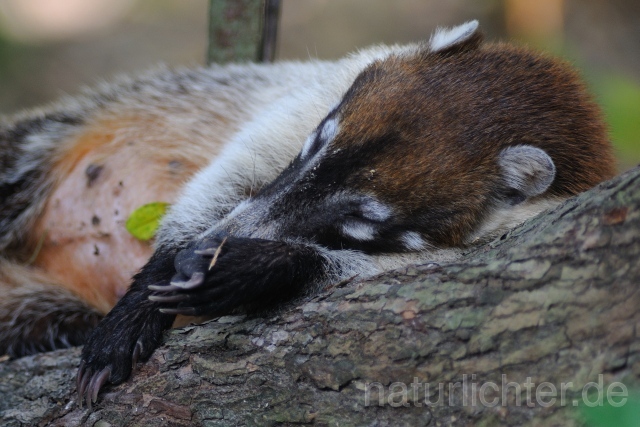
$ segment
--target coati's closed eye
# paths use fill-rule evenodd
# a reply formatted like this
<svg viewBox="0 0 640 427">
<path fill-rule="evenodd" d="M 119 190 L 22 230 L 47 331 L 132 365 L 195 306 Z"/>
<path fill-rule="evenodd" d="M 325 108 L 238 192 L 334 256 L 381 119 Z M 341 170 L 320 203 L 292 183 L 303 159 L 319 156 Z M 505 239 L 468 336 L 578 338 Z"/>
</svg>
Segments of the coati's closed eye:
<svg viewBox="0 0 640 427">
<path fill-rule="evenodd" d="M 363 219 L 375 222 L 383 222 L 389 219 L 392 215 L 392 209 L 386 205 L 373 198 L 369 196 L 365 196 L 365 198 L 359 207 L 358 214 Z"/>
<path fill-rule="evenodd" d="M 368 195 L 361 195 L 349 196 L 344 194 L 335 198 L 334 203 L 337 205 L 342 205 L 341 214 L 345 219 L 359 220 L 365 222 L 383 223 L 392 216 L 392 209 L 387 205 Z"/>
<path fill-rule="evenodd" d="M 317 130 L 309 135 L 302 148 L 300 154 L 300 159 L 304 159 L 309 156 L 312 151 L 317 151 L 316 148 L 317 144 L 318 134 Z"/>
<path fill-rule="evenodd" d="M 380 227 L 392 217 L 392 209 L 370 196 L 356 196 L 346 204 L 346 208 L 342 215 L 343 220 L 340 229 L 342 234 L 346 237 L 352 238 L 359 241 L 369 241 L 374 240 L 379 233 Z"/>
</svg>

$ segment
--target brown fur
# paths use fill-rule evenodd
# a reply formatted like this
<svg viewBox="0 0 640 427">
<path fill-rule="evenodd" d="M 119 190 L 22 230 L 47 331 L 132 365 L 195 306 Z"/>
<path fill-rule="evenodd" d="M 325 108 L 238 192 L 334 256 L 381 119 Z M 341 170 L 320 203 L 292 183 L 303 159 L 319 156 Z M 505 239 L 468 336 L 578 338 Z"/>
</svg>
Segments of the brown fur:
<svg viewBox="0 0 640 427">
<path fill-rule="evenodd" d="M 614 161 L 600 111 L 588 94 L 578 75 L 564 63 L 511 45 L 495 44 L 461 52 L 419 56 L 411 59 L 394 57 L 374 64 L 364 71 L 347 95 L 340 126 L 342 130 L 333 145 L 339 148 L 355 147 L 368 141 L 377 140 L 395 147 L 371 158 L 350 185 L 377 195 L 391 205 L 402 209 L 408 220 L 414 221 L 424 214 L 423 209 L 437 210 L 439 206 L 451 206 L 448 210 L 435 214 L 443 221 L 430 237 L 436 244 L 448 246 L 460 245 L 482 217 L 489 204 L 489 189 L 499 183 L 499 170 L 495 160 L 501 150 L 508 146 L 527 144 L 543 149 L 553 159 L 558 171 L 555 181 L 544 196 L 567 197 L 581 192 L 614 175 Z M 395 134 L 389 134 L 389 129 L 402 129 Z"/>
</svg>

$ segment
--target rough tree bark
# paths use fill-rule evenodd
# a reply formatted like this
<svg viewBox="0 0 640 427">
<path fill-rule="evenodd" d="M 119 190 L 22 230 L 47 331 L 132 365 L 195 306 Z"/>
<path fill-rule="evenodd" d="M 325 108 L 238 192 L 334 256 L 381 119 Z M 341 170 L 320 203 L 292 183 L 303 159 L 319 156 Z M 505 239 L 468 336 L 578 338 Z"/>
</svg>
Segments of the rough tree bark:
<svg viewBox="0 0 640 427">
<path fill-rule="evenodd" d="M 164 345 L 122 385 L 106 388 L 93 412 L 77 408 L 74 378 L 80 352 L 75 348 L 0 363 L 0 425 L 135 425 L 385 425 L 578 425 L 575 407 L 587 382 L 621 382 L 631 389 L 640 383 L 640 299 L 638 257 L 640 250 L 640 167 L 568 201 L 553 211 L 533 219 L 499 239 L 472 252 L 458 262 L 446 265 L 423 265 L 390 272 L 373 279 L 339 285 L 314 298 L 271 315 L 252 318 L 227 317 L 198 326 L 169 331 Z M 553 384 L 559 393 L 553 406 L 549 394 L 532 394 L 544 381 Z M 502 387 L 502 374 L 510 385 L 504 389 L 483 388 L 484 405 L 480 402 L 481 386 L 490 382 Z M 441 401 L 437 405 L 425 405 L 425 382 L 430 384 L 429 402 Z M 467 379 L 466 392 L 454 383 Z M 527 384 L 534 383 L 531 397 L 527 400 Z M 438 393 L 438 382 L 444 385 L 443 394 Z M 404 402 L 401 383 L 407 384 Z M 565 402 L 559 398 L 564 383 Z M 551 392 L 548 384 L 541 392 Z"/>
</svg>

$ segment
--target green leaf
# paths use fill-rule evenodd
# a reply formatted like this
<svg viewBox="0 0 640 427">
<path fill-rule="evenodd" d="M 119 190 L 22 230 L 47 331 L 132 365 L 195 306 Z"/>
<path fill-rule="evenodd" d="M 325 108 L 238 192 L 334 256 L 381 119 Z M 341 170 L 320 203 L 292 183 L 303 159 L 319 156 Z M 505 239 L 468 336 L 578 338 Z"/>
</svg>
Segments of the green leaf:
<svg viewBox="0 0 640 427">
<path fill-rule="evenodd" d="M 128 232 L 138 239 L 145 241 L 149 240 L 153 238 L 159 226 L 161 218 L 165 215 L 169 204 L 165 202 L 153 202 L 142 206 L 133 211 L 127 220 L 125 226 Z"/>
</svg>

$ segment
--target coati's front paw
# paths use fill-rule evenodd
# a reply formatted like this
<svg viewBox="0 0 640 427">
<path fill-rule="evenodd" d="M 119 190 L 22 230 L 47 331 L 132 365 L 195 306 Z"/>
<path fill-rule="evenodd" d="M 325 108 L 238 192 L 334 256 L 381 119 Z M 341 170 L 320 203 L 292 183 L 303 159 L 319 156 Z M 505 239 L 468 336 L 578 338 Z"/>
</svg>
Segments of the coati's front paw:
<svg viewBox="0 0 640 427">
<path fill-rule="evenodd" d="M 135 277 L 130 289 L 125 295 L 98 325 L 85 344 L 82 353 L 81 362 L 77 376 L 77 389 L 80 406 L 84 400 L 90 408 L 96 402 L 99 391 L 107 383 L 117 384 L 126 380 L 137 362 L 146 360 L 161 343 L 163 332 L 170 327 L 176 316 L 159 312 L 158 305 L 147 299 L 151 292 L 146 288 L 152 283 L 167 283 L 175 271 L 171 265 L 174 253 L 157 251 L 151 259 Z"/>
<path fill-rule="evenodd" d="M 98 326 L 84 346 L 82 354 L 82 359 L 77 376 L 77 389 L 80 406 L 85 400 L 89 408 L 96 402 L 99 391 L 107 383 L 118 384 L 128 379 L 136 362 L 148 359 L 161 342 L 163 333 L 171 324 L 175 316 L 159 313 L 156 306 L 150 309 L 130 307 L 127 311 L 114 309 Z"/>
<path fill-rule="evenodd" d="M 309 277 L 318 276 L 318 256 L 312 248 L 302 245 L 293 245 L 286 242 L 228 236 L 209 236 L 190 245 L 176 256 L 174 266 L 177 272 L 167 286 L 152 285 L 148 288 L 155 292 L 149 299 L 162 306 L 161 312 L 171 314 L 198 315 L 213 315 L 222 314 L 237 307 L 257 303 L 261 305 L 288 298 L 307 283 Z"/>
<path fill-rule="evenodd" d="M 117 319 L 113 317 L 106 319 L 99 325 L 85 345 L 82 354 L 82 359 L 77 376 L 77 389 L 80 406 L 85 400 L 89 408 L 96 402 L 98 393 L 105 383 L 117 384 L 126 380 L 129 376 L 138 359 L 144 360 L 149 357 L 157 345 L 157 338 L 153 337 L 153 331 L 149 331 L 142 325 L 130 325 L 126 327 Z"/>
</svg>

